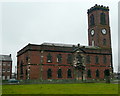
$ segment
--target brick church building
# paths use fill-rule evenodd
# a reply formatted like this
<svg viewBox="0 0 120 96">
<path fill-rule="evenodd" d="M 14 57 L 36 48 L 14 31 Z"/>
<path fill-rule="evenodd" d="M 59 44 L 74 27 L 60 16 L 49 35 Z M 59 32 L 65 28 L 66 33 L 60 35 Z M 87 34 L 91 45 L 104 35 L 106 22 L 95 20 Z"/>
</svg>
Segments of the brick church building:
<svg viewBox="0 0 120 96">
<path fill-rule="evenodd" d="M 101 6 L 96 4 L 95 6 L 90 8 L 87 12 L 88 16 L 88 36 L 89 46 L 81 46 L 80 44 L 76 45 L 63 44 L 51 43 L 44 43 L 40 45 L 33 44 L 29 44 L 19 51 L 17 53 L 17 78 L 20 79 L 38 79 L 42 80 L 53 79 L 103 79 L 107 76 L 109 76 L 110 77 L 113 72 L 112 57 L 111 38 L 110 28 L 109 23 L 109 8 L 101 5 Z"/>
</svg>

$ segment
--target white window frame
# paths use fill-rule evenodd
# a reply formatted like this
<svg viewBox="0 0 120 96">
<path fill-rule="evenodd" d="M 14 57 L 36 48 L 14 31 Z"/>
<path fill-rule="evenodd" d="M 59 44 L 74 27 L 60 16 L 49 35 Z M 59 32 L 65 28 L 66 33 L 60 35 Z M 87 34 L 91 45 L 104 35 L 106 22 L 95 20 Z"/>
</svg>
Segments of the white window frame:
<svg viewBox="0 0 120 96">
<path fill-rule="evenodd" d="M 10 72 L 10 70 L 7 70 L 7 72 Z"/>
<path fill-rule="evenodd" d="M 5 72 L 5 69 L 3 67 L 2 72 Z"/>
<path fill-rule="evenodd" d="M 5 76 L 2 76 L 2 80 L 5 80 Z"/>
<path fill-rule="evenodd" d="M 95 46 L 95 42 L 96 41 L 92 40 L 92 46 Z"/>
<path fill-rule="evenodd" d="M 10 66 L 12 64 L 9 63 L 6 65 Z"/>
<path fill-rule="evenodd" d="M 6 66 L 6 63 L 3 63 L 3 66 Z"/>
<path fill-rule="evenodd" d="M 10 78 L 10 76 L 7 76 L 7 80 L 11 79 Z"/>
</svg>

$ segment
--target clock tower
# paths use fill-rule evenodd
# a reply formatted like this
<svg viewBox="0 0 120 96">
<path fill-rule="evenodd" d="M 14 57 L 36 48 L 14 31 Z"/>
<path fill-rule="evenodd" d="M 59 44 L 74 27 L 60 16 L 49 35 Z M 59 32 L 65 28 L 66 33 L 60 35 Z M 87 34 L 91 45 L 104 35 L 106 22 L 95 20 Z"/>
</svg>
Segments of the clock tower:
<svg viewBox="0 0 120 96">
<path fill-rule="evenodd" d="M 89 46 L 97 46 L 103 48 L 111 48 L 111 37 L 110 33 L 109 18 L 109 8 L 102 5 L 101 6 L 96 4 L 95 6 L 90 8 L 87 13 L 88 13 L 88 34 Z"/>
</svg>

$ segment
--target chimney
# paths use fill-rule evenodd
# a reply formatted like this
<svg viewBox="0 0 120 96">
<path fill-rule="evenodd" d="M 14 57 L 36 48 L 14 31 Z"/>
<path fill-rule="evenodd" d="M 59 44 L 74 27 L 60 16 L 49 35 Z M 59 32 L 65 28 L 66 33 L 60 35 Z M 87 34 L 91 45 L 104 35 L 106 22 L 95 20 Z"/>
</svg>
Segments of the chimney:
<svg viewBox="0 0 120 96">
<path fill-rule="evenodd" d="M 78 47 L 80 47 L 80 44 L 78 42 Z"/>
<path fill-rule="evenodd" d="M 11 57 L 11 54 L 8 56 Z"/>
</svg>

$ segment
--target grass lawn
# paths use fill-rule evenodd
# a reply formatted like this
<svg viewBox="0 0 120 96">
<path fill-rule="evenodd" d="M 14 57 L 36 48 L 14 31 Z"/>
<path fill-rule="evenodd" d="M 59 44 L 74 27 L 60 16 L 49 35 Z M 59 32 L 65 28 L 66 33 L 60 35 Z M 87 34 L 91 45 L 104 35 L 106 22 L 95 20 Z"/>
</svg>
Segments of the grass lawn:
<svg viewBox="0 0 120 96">
<path fill-rule="evenodd" d="M 3 94 L 118 94 L 118 86 L 117 84 L 113 84 L 97 83 L 83 83 L 79 84 L 39 84 L 23 85 L 4 85 L 2 86 L 2 90 Z"/>
</svg>

